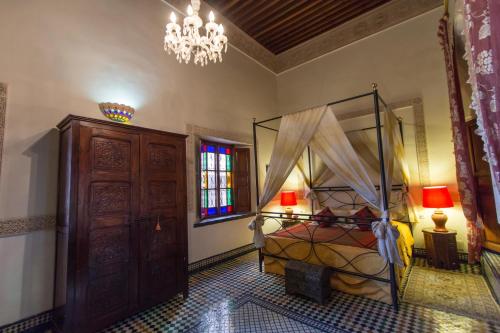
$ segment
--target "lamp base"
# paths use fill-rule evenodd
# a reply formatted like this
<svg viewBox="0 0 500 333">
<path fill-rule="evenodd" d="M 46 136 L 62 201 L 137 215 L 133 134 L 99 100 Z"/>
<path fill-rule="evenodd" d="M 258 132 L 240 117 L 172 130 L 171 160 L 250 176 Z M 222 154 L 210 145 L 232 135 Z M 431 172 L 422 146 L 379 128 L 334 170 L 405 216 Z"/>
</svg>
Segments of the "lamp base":
<svg viewBox="0 0 500 333">
<path fill-rule="evenodd" d="M 285 209 L 285 213 L 287 214 L 287 218 L 290 219 L 292 219 L 293 212 L 293 208 L 289 207 Z"/>
<path fill-rule="evenodd" d="M 435 224 L 435 228 L 433 230 L 437 232 L 448 232 L 448 231 L 445 227 L 448 218 L 446 214 L 441 210 L 436 210 L 432 216 L 432 219 Z"/>
</svg>

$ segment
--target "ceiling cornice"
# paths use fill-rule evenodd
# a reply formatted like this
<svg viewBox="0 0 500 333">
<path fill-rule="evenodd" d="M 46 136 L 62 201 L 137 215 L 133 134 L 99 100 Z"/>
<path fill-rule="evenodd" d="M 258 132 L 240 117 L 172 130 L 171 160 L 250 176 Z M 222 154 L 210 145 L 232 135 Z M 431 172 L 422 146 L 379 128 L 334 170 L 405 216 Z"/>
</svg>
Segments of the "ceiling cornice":
<svg viewBox="0 0 500 333">
<path fill-rule="evenodd" d="M 436 8 L 442 5 L 442 0 L 394 0 L 337 27 L 276 56 L 275 68 L 272 69 L 277 73 L 299 66 L 304 63 L 324 55 L 342 47 L 379 32 L 407 20 Z"/>
<path fill-rule="evenodd" d="M 394 0 L 339 26 L 280 54 L 275 55 L 223 16 L 219 14 L 217 20 L 225 26 L 225 33 L 228 37 L 230 45 L 250 57 L 275 74 L 278 74 L 298 66 L 362 39 L 441 6 L 443 0 Z M 180 14 L 185 15 L 184 9 L 190 1 L 186 0 L 163 0 Z M 202 0 L 200 12 L 200 17 L 207 17 L 209 10 L 217 11 Z"/>
</svg>

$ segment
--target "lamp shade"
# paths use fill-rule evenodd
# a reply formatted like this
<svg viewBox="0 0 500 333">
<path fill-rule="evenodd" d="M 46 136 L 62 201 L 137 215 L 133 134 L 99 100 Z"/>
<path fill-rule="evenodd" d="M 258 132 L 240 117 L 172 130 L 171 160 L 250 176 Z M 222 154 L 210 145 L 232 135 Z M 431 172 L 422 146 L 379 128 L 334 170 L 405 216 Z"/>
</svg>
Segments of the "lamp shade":
<svg viewBox="0 0 500 333">
<path fill-rule="evenodd" d="M 423 207 L 428 208 L 444 208 L 453 207 L 453 203 L 449 192 L 446 186 L 434 186 L 430 187 L 423 187 Z"/>
<path fill-rule="evenodd" d="M 297 201 L 295 192 L 293 191 L 285 191 L 281 192 L 281 206 L 293 206 L 297 205 Z"/>
</svg>

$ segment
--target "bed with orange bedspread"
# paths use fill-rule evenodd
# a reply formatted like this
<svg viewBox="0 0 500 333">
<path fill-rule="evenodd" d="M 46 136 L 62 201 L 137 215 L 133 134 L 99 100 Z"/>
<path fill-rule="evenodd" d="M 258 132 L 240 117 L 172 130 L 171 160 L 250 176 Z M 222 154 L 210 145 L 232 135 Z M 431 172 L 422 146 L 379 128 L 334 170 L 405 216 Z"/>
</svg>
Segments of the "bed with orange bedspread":
<svg viewBox="0 0 500 333">
<path fill-rule="evenodd" d="M 265 272 L 284 275 L 284 268 L 287 260 L 292 259 L 331 267 L 335 270 L 330 279 L 332 288 L 348 293 L 363 296 L 390 304 L 392 304 L 389 280 L 389 266 L 377 251 L 377 241 L 371 230 L 363 231 L 352 225 L 346 224 L 337 224 L 326 227 L 321 227 L 310 222 L 304 222 L 266 235 L 266 245 L 262 250 Z M 400 255 L 404 263 L 404 267 L 396 267 L 398 286 L 407 266 L 411 263 L 412 248 L 414 241 L 410 230 L 407 224 L 393 221 L 393 226 L 397 228 L 400 234 L 398 240 L 398 247 Z"/>
</svg>

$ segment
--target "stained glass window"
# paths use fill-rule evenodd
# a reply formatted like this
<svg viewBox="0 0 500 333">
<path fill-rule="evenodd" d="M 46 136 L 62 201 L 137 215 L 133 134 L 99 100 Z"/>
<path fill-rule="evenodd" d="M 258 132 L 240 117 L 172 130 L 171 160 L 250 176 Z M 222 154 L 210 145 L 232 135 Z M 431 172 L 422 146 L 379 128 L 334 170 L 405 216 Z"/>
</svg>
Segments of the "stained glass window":
<svg viewBox="0 0 500 333">
<path fill-rule="evenodd" d="M 233 155 L 233 148 L 229 146 L 213 143 L 203 141 L 200 146 L 200 185 L 201 217 L 206 218 L 230 214 L 234 212 L 232 171 Z"/>
</svg>

